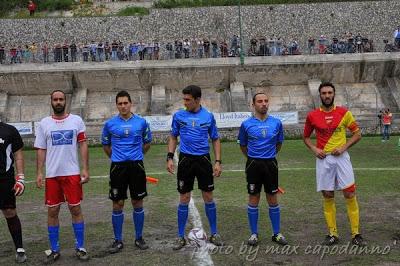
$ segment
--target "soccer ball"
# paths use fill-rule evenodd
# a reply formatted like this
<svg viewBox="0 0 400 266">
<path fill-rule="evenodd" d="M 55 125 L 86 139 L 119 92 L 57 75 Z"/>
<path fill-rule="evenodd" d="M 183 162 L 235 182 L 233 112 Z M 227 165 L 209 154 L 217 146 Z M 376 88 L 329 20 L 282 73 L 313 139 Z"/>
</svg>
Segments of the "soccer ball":
<svg viewBox="0 0 400 266">
<path fill-rule="evenodd" d="M 207 236 L 203 229 L 199 228 L 194 228 L 189 232 L 188 236 L 188 240 L 191 245 L 199 247 L 204 246 L 206 245 L 207 237 Z"/>
</svg>

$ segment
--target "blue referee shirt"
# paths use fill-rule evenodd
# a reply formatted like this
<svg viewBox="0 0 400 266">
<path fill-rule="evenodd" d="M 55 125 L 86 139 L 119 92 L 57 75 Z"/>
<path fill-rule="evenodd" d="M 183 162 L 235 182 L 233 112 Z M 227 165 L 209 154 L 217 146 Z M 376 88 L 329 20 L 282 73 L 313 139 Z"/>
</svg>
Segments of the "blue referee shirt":
<svg viewBox="0 0 400 266">
<path fill-rule="evenodd" d="M 143 160 L 143 143 L 151 143 L 152 137 L 149 125 L 144 118 L 134 114 L 127 121 L 118 115 L 114 116 L 105 123 L 102 134 L 102 145 L 111 145 L 112 152 L 111 157 L 111 162 L 119 162 L 139 160 Z"/>
<path fill-rule="evenodd" d="M 180 136 L 180 152 L 193 155 L 204 155 L 209 153 L 208 135 L 213 141 L 219 138 L 218 132 L 215 119 L 212 113 L 211 113 L 206 109 L 201 106 L 198 112 L 191 112 L 184 110 L 180 110 L 174 114 L 172 122 L 171 135 L 176 137 Z"/>
<path fill-rule="evenodd" d="M 248 156 L 252 158 L 267 159 L 275 158 L 277 153 L 276 146 L 279 143 L 283 143 L 283 139 L 284 141 L 282 122 L 278 119 L 269 115 L 263 122 L 254 116 L 253 116 L 242 122 L 239 132 L 238 137 L 238 143 L 242 146 L 247 146 L 248 150 Z"/>
</svg>

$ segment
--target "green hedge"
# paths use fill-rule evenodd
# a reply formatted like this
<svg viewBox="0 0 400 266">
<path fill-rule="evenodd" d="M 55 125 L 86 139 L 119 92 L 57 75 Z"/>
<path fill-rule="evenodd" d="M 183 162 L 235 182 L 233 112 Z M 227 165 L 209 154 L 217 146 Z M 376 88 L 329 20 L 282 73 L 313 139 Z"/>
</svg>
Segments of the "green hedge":
<svg viewBox="0 0 400 266">
<path fill-rule="evenodd" d="M 37 10 L 40 11 L 46 10 L 50 11 L 59 10 L 70 10 L 74 4 L 74 0 L 37 0 L 33 2 L 37 5 Z M 9 12 L 14 10 L 17 8 L 27 9 L 28 4 L 28 0 L 0 0 L 0 17 L 6 16 Z"/>
<path fill-rule="evenodd" d="M 116 15 L 119 16 L 140 16 L 147 15 L 149 14 L 149 10 L 147 8 L 143 7 L 127 7 L 119 11 Z"/>
<path fill-rule="evenodd" d="M 193 7 L 216 6 L 231 6 L 238 5 L 238 0 L 159 0 L 154 3 L 154 7 L 159 8 L 166 8 L 187 7 Z M 240 0 L 241 5 L 260 5 L 283 4 L 288 4 L 309 3 L 334 2 L 359 2 L 362 0 Z"/>
</svg>

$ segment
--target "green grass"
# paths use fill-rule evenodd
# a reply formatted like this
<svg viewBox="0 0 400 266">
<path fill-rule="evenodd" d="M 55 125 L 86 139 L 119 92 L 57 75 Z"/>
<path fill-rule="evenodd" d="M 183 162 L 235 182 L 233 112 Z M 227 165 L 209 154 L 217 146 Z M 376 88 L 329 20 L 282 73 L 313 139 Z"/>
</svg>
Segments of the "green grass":
<svg viewBox="0 0 400 266">
<path fill-rule="evenodd" d="M 119 16 L 140 16 L 149 15 L 149 9 L 144 7 L 127 7 L 125 8 L 120 10 L 116 15 Z"/>
<path fill-rule="evenodd" d="M 280 169 L 280 185 L 287 192 L 278 198 L 282 208 L 281 227 L 293 247 L 298 247 L 298 254 L 284 255 L 269 254 L 265 251 L 274 246 L 270 240 L 271 231 L 265 197 L 260 205 L 259 229 L 261 242 L 257 250 L 245 250 L 242 244 L 249 236 L 247 221 L 247 196 L 245 176 L 243 171 L 245 162 L 236 143 L 230 142 L 222 142 L 223 175 L 215 180 L 216 189 L 214 193 L 218 211 L 219 230 L 227 246 L 211 256 L 215 265 L 239 265 L 291 264 L 302 265 L 333 264 L 362 265 L 399 263 L 400 249 L 391 239 L 394 232 L 399 231 L 400 217 L 400 200 L 398 196 L 400 184 L 400 150 L 397 146 L 397 137 L 393 138 L 387 143 L 381 143 L 380 137 L 365 137 L 351 149 L 350 153 L 355 171 L 360 212 L 361 229 L 370 246 L 390 247 L 390 252 L 385 255 L 367 255 L 332 254 L 324 255 L 321 260 L 322 251 L 315 254 L 305 254 L 305 250 L 308 246 L 317 247 L 326 232 L 326 226 L 323 216 L 321 195 L 315 191 L 315 157 L 305 147 L 301 140 L 286 140 L 278 158 Z M 107 257 L 105 251 L 112 238 L 112 227 L 110 221 L 111 203 L 108 197 L 108 182 L 107 177 L 109 169 L 109 161 L 103 153 L 101 147 L 90 148 L 90 173 L 93 178 L 85 187 L 85 198 L 82 205 L 86 223 L 87 247 L 92 257 L 89 265 L 117 265 L 121 264 L 150 265 L 196 265 L 192 258 L 192 249 L 176 252 L 172 252 L 171 245 L 176 233 L 176 206 L 178 199 L 176 188 L 176 177 L 166 173 L 165 168 L 166 145 L 153 145 L 145 158 L 145 165 L 148 175 L 159 178 L 158 185 L 148 184 L 149 195 L 145 200 L 146 221 L 144 228 L 144 236 L 152 249 L 144 251 L 136 250 L 133 245 L 132 207 L 126 202 L 124 231 L 125 247 L 122 253 Z M 18 199 L 18 209 L 23 228 L 25 245 L 30 259 L 29 265 L 41 265 L 44 256 L 43 252 L 48 246 L 46 223 L 46 209 L 43 204 L 44 190 L 35 189 L 35 183 L 28 183 L 25 194 Z M 70 217 L 64 205 L 60 215 L 62 256 L 59 265 L 70 265 L 73 261 L 73 240 Z M 351 239 L 345 204 L 341 193 L 336 193 L 338 227 L 341 240 L 340 247 L 342 247 Z M 3 236 L 0 241 L 0 265 L 12 264 L 12 243 L 4 219 L 0 223 L 0 232 Z M 35 160 L 34 151 L 28 149 L 25 153 L 26 163 L 26 177 L 33 182 Z M 193 193 L 195 204 L 201 215 L 204 228 L 208 231 L 208 223 L 199 191 L 195 189 Z M 193 227 L 189 222 L 187 229 Z"/>
</svg>

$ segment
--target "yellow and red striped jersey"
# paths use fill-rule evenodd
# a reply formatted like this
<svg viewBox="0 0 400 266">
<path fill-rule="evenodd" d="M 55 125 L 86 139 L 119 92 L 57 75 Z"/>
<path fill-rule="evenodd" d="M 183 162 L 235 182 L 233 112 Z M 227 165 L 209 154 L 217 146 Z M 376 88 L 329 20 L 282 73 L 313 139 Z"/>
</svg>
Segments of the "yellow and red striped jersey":
<svg viewBox="0 0 400 266">
<path fill-rule="evenodd" d="M 346 142 L 346 129 L 349 129 L 353 134 L 360 130 L 358 125 L 350 111 L 343 107 L 335 106 L 331 111 L 327 112 L 320 108 L 314 110 L 308 113 L 304 129 L 304 137 L 309 137 L 315 129 L 317 141 L 317 148 L 322 149 L 327 153 L 332 152 L 335 148 L 343 146 Z"/>
</svg>

